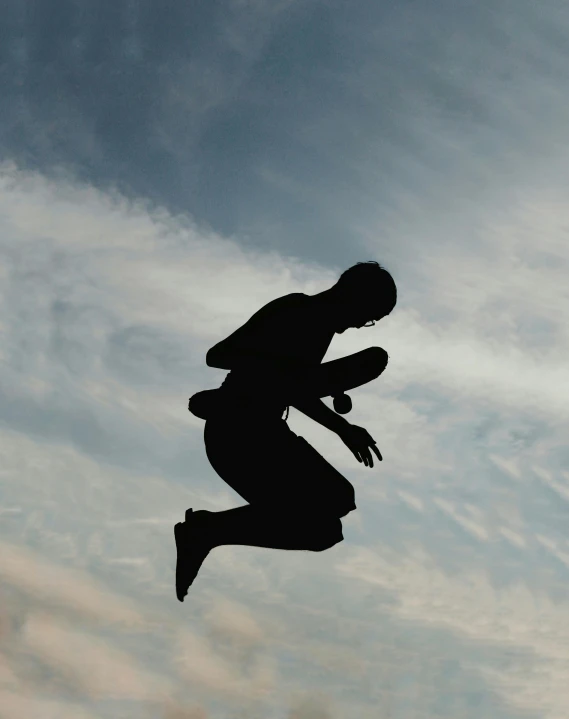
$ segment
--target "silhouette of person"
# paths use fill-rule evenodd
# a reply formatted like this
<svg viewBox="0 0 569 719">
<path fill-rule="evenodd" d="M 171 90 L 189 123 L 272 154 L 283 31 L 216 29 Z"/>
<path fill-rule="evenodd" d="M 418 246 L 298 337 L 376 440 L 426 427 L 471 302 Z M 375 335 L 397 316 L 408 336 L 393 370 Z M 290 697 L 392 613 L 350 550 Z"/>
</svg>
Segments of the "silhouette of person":
<svg viewBox="0 0 569 719">
<path fill-rule="evenodd" d="M 392 312 L 398 297 L 392 276 L 377 262 L 358 263 L 344 272 L 333 287 L 313 296 L 295 292 L 269 302 L 231 335 L 211 348 L 205 357 L 208 366 L 230 371 L 219 389 L 202 391 L 190 398 L 189 411 L 206 420 L 204 435 L 207 457 L 218 475 L 249 504 L 221 512 L 187 509 L 184 521 L 174 526 L 177 551 L 176 594 L 182 602 L 206 557 L 214 547 L 230 544 L 292 550 L 323 551 L 343 540 L 341 519 L 356 508 L 354 486 L 302 437 L 294 433 L 286 422 L 290 405 L 337 434 L 358 460 L 373 468 L 373 451 L 381 462 L 382 458 L 374 440 L 364 428 L 352 424 L 324 404 L 320 398 L 332 396 L 339 412 L 349 411 L 351 403 L 345 392 L 377 378 L 385 369 L 389 357 L 381 347 L 372 347 L 344 358 L 321 364 L 335 333 L 372 324 Z"/>
</svg>

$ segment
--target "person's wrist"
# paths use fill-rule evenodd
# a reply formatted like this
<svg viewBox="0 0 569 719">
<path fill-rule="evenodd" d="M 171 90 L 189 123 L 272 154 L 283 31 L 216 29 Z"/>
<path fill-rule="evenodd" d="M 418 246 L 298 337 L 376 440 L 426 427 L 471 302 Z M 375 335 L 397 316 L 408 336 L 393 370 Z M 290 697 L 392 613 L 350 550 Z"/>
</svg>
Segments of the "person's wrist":
<svg viewBox="0 0 569 719">
<path fill-rule="evenodd" d="M 338 420 L 336 429 L 335 430 L 336 434 L 341 434 L 350 424 L 347 420 L 339 415 L 337 415 L 337 420 Z"/>
</svg>

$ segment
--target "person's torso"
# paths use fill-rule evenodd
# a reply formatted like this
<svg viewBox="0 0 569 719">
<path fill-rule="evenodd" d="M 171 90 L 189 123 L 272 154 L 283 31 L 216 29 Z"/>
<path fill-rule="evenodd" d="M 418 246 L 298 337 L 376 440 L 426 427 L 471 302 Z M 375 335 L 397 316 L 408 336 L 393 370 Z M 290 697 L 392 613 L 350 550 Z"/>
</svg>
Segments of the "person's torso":
<svg viewBox="0 0 569 719">
<path fill-rule="evenodd" d="M 228 410 L 238 410 L 242 413 L 267 417 L 281 417 L 289 403 L 284 383 L 279 383 L 279 364 L 288 372 L 317 366 L 321 363 L 335 333 L 320 324 L 310 303 L 310 297 L 302 293 L 293 293 L 277 299 L 265 306 L 225 341 L 231 346 L 232 342 L 245 345 L 252 350 L 271 352 L 272 360 L 261 360 L 247 359 L 230 371 L 221 386 L 224 402 Z"/>
</svg>

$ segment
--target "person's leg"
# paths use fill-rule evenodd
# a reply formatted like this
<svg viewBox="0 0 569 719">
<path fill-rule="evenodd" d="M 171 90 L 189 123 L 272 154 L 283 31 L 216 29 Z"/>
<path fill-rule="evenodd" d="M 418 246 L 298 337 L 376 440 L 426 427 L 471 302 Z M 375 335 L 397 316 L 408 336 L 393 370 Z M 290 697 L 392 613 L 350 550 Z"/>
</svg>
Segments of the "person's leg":
<svg viewBox="0 0 569 719">
<path fill-rule="evenodd" d="M 343 540 L 341 521 L 339 517 L 325 517 L 293 509 L 287 510 L 280 507 L 256 507 L 246 505 L 234 509 L 218 512 L 187 510 L 185 522 L 175 525 L 175 536 L 177 549 L 176 588 L 178 600 L 183 601 L 189 587 L 193 582 L 209 552 L 215 547 L 233 544 L 287 550 L 324 551 Z"/>
<path fill-rule="evenodd" d="M 288 550 L 322 551 L 335 545 L 343 539 L 340 517 L 320 516 L 315 512 L 301 511 L 279 507 L 267 507 L 246 505 L 221 512 L 204 511 L 201 520 L 204 532 L 212 548 L 224 545 L 243 545 Z"/>
<path fill-rule="evenodd" d="M 204 432 L 207 456 L 213 468 L 249 505 L 220 513 L 187 510 L 185 522 L 176 525 L 175 534 L 178 553 L 176 584 L 178 598 L 182 601 L 209 552 L 216 546 L 234 544 L 291 550 L 323 551 L 343 540 L 340 518 L 356 508 L 353 486 L 303 438 L 299 437 L 282 421 L 269 421 L 266 417 L 256 423 L 251 420 L 239 422 L 235 418 L 228 421 L 220 419 L 206 421 Z"/>
</svg>

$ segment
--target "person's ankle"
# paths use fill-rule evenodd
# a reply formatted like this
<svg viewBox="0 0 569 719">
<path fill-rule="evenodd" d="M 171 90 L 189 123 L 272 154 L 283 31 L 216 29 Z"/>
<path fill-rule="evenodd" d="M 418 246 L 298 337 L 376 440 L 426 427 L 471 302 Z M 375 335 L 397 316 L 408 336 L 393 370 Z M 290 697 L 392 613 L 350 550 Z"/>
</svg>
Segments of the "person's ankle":
<svg viewBox="0 0 569 719">
<path fill-rule="evenodd" d="M 201 524 L 210 524 L 210 518 L 213 513 L 208 510 L 201 509 L 203 510 L 197 510 L 193 512 L 194 518 Z"/>
<path fill-rule="evenodd" d="M 215 544 L 213 540 L 214 534 L 214 529 L 215 525 L 213 521 L 215 513 L 208 510 L 199 510 L 194 512 L 194 516 L 197 521 L 197 525 L 200 531 L 212 546 Z"/>
</svg>

